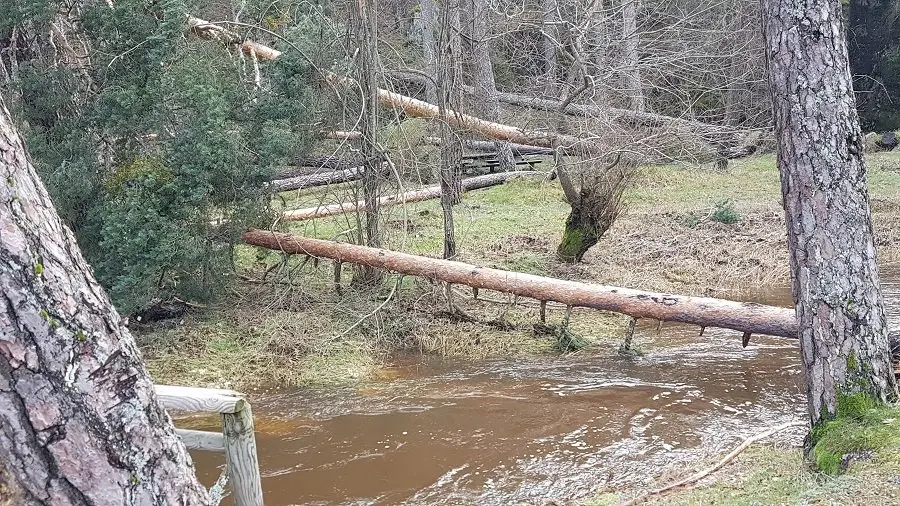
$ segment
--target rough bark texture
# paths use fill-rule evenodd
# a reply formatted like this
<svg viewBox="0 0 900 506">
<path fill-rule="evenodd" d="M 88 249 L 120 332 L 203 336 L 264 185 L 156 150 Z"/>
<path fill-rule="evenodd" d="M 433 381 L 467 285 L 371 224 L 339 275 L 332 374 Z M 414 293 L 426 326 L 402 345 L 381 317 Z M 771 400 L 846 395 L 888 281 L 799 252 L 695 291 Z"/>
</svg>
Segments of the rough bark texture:
<svg viewBox="0 0 900 506">
<path fill-rule="evenodd" d="M 896 399 L 896 386 L 888 355 L 888 340 L 875 255 L 861 133 L 857 120 L 840 6 L 836 0 L 806 0 L 802 2 L 763 0 L 763 19 L 783 193 L 801 351 L 807 378 L 808 409 L 813 424 L 836 415 L 840 395 L 862 393 L 887 402 Z"/>
<path fill-rule="evenodd" d="M 596 244 L 614 223 L 623 210 L 623 193 L 630 183 L 635 163 L 629 160 L 623 161 L 620 154 L 611 165 L 601 169 L 594 169 L 580 175 L 580 187 L 576 188 L 568 169 L 557 162 L 557 174 L 567 202 L 571 205 L 571 211 L 566 221 L 562 240 L 557 249 L 557 256 L 560 260 L 571 263 L 580 262 L 588 250 Z"/>
<path fill-rule="evenodd" d="M 347 262 L 376 266 L 386 270 L 458 284 L 510 293 L 539 300 L 557 301 L 567 305 L 607 310 L 631 315 L 637 318 L 648 318 L 732 329 L 739 331 L 795 338 L 797 328 L 793 310 L 756 304 L 701 297 L 688 297 L 670 294 L 656 293 L 559 279 L 475 266 L 470 264 L 348 244 L 259 230 L 250 230 L 241 237 L 248 244 L 292 254 L 303 254 Z"/>
<path fill-rule="evenodd" d="M 365 233 L 364 244 L 370 247 L 381 247 L 381 236 L 379 227 L 380 213 L 380 181 L 381 163 L 376 141 L 378 130 L 377 117 L 378 93 L 377 78 L 379 63 L 377 51 L 377 36 L 373 0 L 356 0 L 355 7 L 351 9 L 351 21 L 358 49 L 357 62 L 357 76 L 360 86 L 362 111 L 360 126 L 362 146 L 361 151 L 365 159 L 362 181 L 363 199 L 370 204 L 365 207 Z M 376 284 L 381 280 L 380 272 L 365 266 L 356 279 L 367 284 Z"/>
<path fill-rule="evenodd" d="M 7 111 L 0 101 L 0 306 L 0 458 L 17 484 L 25 504 L 119 505 L 124 504 L 207 504 L 207 493 L 195 479 L 192 463 L 169 418 L 159 404 L 135 343 L 85 262 L 70 231 L 62 223 L 26 155 L 21 141 L 14 131 Z"/>
<path fill-rule="evenodd" d="M 302 221 L 362 210 L 366 208 L 366 201 L 357 201 L 285 211 L 281 218 L 286 221 Z M 514 171 L 478 176 L 462 180 L 461 184 L 462 190 L 467 191 L 486 188 L 499 185 L 515 177 L 544 177 L 546 173 L 535 171 Z M 382 206 L 409 203 L 438 198 L 442 196 L 442 185 L 435 185 L 390 196 L 381 197 L 378 205 Z"/>
<path fill-rule="evenodd" d="M 472 75 L 476 112 L 483 118 L 493 122 L 499 121 L 500 108 L 490 52 L 489 31 L 490 10 L 488 0 L 472 0 L 472 7 L 472 68 Z M 510 171 L 515 169 L 512 150 L 509 141 L 499 141 L 494 144 L 500 160 L 500 170 Z"/>
<path fill-rule="evenodd" d="M 639 63 L 639 54 L 638 50 L 639 38 L 637 27 L 637 13 L 639 5 L 639 0 L 626 0 L 623 4 L 622 11 L 623 20 L 622 47 L 625 71 L 625 87 L 632 109 L 637 112 L 645 112 L 645 105 Z"/>
</svg>

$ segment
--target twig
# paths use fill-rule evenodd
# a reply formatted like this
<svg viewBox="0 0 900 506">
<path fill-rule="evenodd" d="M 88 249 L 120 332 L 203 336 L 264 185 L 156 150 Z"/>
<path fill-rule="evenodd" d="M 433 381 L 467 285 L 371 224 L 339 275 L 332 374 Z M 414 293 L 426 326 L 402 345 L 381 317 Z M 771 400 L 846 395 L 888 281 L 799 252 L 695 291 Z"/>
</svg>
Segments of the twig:
<svg viewBox="0 0 900 506">
<path fill-rule="evenodd" d="M 628 501 L 621 503 L 620 506 L 632 506 L 646 502 L 650 498 L 658 496 L 662 496 L 681 488 L 690 486 L 723 467 L 754 443 L 771 436 L 790 427 L 806 425 L 806 421 L 792 421 L 769 429 L 746 439 L 738 446 L 713 466 L 703 470 L 677 482 L 655 490 L 650 491 Z"/>
</svg>

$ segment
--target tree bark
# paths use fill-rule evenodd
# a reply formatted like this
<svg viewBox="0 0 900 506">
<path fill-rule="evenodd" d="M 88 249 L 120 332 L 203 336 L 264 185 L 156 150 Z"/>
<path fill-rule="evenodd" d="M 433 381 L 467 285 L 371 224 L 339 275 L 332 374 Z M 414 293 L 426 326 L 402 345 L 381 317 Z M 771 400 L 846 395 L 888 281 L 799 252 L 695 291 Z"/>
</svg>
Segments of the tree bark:
<svg viewBox="0 0 900 506">
<path fill-rule="evenodd" d="M 472 0 L 472 63 L 473 67 L 472 76 L 476 109 L 476 113 L 489 121 L 496 122 L 500 120 L 500 111 L 496 85 L 492 64 L 489 41 L 489 29 L 488 24 L 491 18 L 488 0 Z M 507 171 L 515 170 L 513 153 L 509 142 L 499 141 L 494 143 L 500 162 L 500 170 Z"/>
<path fill-rule="evenodd" d="M 470 264 L 348 244 L 259 230 L 250 230 L 241 237 L 245 243 L 291 254 L 301 254 L 375 266 L 386 270 L 458 284 L 510 293 L 543 301 L 556 301 L 570 306 L 594 308 L 627 314 L 639 318 L 646 318 L 733 329 L 738 331 L 794 338 L 798 332 L 793 310 L 756 304 L 701 297 L 689 297 L 557 279 L 475 266 Z"/>
<path fill-rule="evenodd" d="M 358 201 L 286 211 L 282 214 L 282 219 L 286 221 L 302 221 L 358 211 L 366 208 L 366 201 Z M 462 180 L 461 187 L 463 191 L 468 191 L 486 188 L 503 184 L 514 177 L 544 177 L 546 173 L 535 171 L 512 171 L 473 177 Z M 441 197 L 442 193 L 442 185 L 436 185 L 402 193 L 398 195 L 381 197 L 378 206 L 385 206 L 423 201 Z"/>
<path fill-rule="evenodd" d="M 764 28 L 785 212 L 801 351 L 805 371 L 809 414 L 814 425 L 837 415 L 840 398 L 860 393 L 886 403 L 896 399 L 897 391 L 889 357 L 887 332 L 875 254 L 862 141 L 852 89 L 843 21 L 839 2 L 831 0 L 808 0 L 801 2 L 762 0 Z"/>
<path fill-rule="evenodd" d="M 462 140 L 449 119 L 453 117 L 459 122 L 461 103 L 461 73 L 462 53 L 460 30 L 459 0 L 447 0 L 441 3 L 441 14 L 437 80 L 439 117 L 448 119 L 440 123 L 441 151 L 441 162 L 439 175 L 441 190 L 441 205 L 443 213 L 444 239 L 444 258 L 453 258 L 457 253 L 453 212 L 453 206 L 461 201 L 461 174 Z"/>
<path fill-rule="evenodd" d="M 645 105 L 639 62 L 639 36 L 637 26 L 637 13 L 639 6 L 639 0 L 625 0 L 622 9 L 623 25 L 622 32 L 624 65 L 625 69 L 625 86 L 631 107 L 636 112 L 645 112 Z"/>
<path fill-rule="evenodd" d="M 266 188 L 270 191 L 274 193 L 306 188 L 322 186 L 358 180 L 365 174 L 366 168 L 362 166 L 343 169 L 325 172 L 315 172 L 303 174 L 297 171 L 287 177 L 276 179 L 271 181 Z"/>
<path fill-rule="evenodd" d="M 378 97 L 377 76 L 379 69 L 376 26 L 373 0 L 355 0 L 355 8 L 351 9 L 351 20 L 357 45 L 357 76 L 360 87 L 362 108 L 360 126 L 362 145 L 361 151 L 365 159 L 362 180 L 363 199 L 370 205 L 365 206 L 365 233 L 364 244 L 370 247 L 381 247 L 381 234 L 379 229 L 380 211 L 380 201 L 381 165 L 380 154 L 376 145 L 376 138 L 378 131 Z M 358 273 L 357 280 L 366 284 L 377 284 L 381 278 L 380 272 L 365 266 L 362 271 Z"/>
<path fill-rule="evenodd" d="M 134 341 L 80 253 L 71 231 L 63 225 L 26 155 L 21 139 L 15 132 L 6 109 L 0 99 L 0 170 L 4 182 L 0 186 L 0 458 L 20 490 L 24 504 L 177 504 L 188 505 L 208 503 L 207 493 L 196 480 L 190 457 L 176 435 L 171 420 L 157 402 L 153 386 Z"/>
</svg>

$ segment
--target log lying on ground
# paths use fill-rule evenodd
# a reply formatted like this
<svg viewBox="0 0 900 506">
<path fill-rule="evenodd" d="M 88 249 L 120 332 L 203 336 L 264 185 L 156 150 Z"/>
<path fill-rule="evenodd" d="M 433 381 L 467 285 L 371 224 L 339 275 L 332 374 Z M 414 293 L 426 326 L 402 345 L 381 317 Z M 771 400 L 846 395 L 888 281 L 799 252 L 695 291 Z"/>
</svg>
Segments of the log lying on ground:
<svg viewBox="0 0 900 506">
<path fill-rule="evenodd" d="M 509 143 L 514 155 L 550 155 L 554 154 L 554 149 L 529 145 Z M 463 140 L 463 143 L 466 148 L 476 151 L 487 152 L 495 152 L 497 148 L 496 144 L 491 141 Z M 427 136 L 422 139 L 428 145 L 440 146 L 440 137 Z"/>
<path fill-rule="evenodd" d="M 362 166 L 338 170 L 303 174 L 274 180 L 269 183 L 266 188 L 273 193 L 327 185 L 353 181 L 361 178 L 365 170 Z"/>
<path fill-rule="evenodd" d="M 367 207 L 365 201 L 357 201 L 286 211 L 282 214 L 282 219 L 288 221 L 302 221 L 363 210 Z M 536 171 L 512 171 L 467 178 L 462 181 L 462 190 L 468 191 L 500 185 L 515 177 L 545 177 L 547 173 Z M 384 206 L 409 203 L 439 198 L 441 194 L 440 184 L 416 190 L 409 191 L 396 195 L 379 198 L 379 205 Z"/>
<path fill-rule="evenodd" d="M 362 138 L 362 133 L 358 131 L 331 131 L 324 133 L 323 137 L 327 139 L 338 140 L 344 140 L 348 141 L 353 140 L 357 140 Z"/>
<path fill-rule="evenodd" d="M 259 230 L 250 230 L 241 237 L 245 243 L 290 254 L 302 254 L 368 266 L 405 274 L 424 277 L 449 283 L 509 293 L 542 301 L 553 301 L 576 307 L 585 307 L 622 313 L 638 318 L 645 318 L 732 329 L 742 332 L 796 338 L 797 326 L 794 310 L 757 304 L 702 297 L 693 297 L 651 292 L 565 280 L 476 266 L 460 262 L 436 259 L 386 250 Z"/>
</svg>

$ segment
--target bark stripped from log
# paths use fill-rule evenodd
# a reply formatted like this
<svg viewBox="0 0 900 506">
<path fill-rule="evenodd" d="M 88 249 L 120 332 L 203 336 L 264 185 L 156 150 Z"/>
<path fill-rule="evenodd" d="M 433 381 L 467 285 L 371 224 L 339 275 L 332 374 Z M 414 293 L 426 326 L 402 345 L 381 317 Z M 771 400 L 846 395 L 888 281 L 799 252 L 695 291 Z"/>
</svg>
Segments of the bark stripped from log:
<svg viewBox="0 0 900 506">
<path fill-rule="evenodd" d="M 793 310 L 752 303 L 746 303 L 703 297 L 690 297 L 578 282 L 475 266 L 460 262 L 436 259 L 403 253 L 259 230 L 250 230 L 241 237 L 245 243 L 290 254 L 301 254 L 372 266 L 390 271 L 433 279 L 449 283 L 510 293 L 543 301 L 554 301 L 576 307 L 585 307 L 622 313 L 638 318 L 646 318 L 732 329 L 739 331 L 794 338 L 797 333 L 797 325 Z"/>
<path fill-rule="evenodd" d="M 199 18 L 188 16 L 187 21 L 191 31 L 200 37 L 209 40 L 216 40 L 224 44 L 233 45 L 237 45 L 243 52 L 249 56 L 254 56 L 260 60 L 266 61 L 276 59 L 282 52 L 259 43 L 250 40 L 246 40 L 236 33 L 228 29 L 221 26 Z"/>
<path fill-rule="evenodd" d="M 366 208 L 366 201 L 358 201 L 287 211 L 283 213 L 282 219 L 288 221 L 302 221 L 358 211 Z M 499 185 L 515 177 L 544 177 L 546 173 L 535 171 L 515 171 L 484 175 L 462 180 L 462 190 L 467 191 L 475 190 Z M 442 195 L 440 184 L 416 190 L 409 191 L 398 195 L 383 197 L 378 201 L 381 206 L 409 203 L 438 198 Z"/>
</svg>

